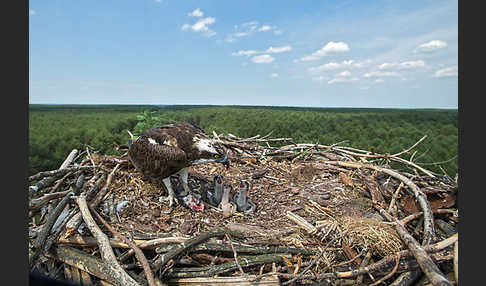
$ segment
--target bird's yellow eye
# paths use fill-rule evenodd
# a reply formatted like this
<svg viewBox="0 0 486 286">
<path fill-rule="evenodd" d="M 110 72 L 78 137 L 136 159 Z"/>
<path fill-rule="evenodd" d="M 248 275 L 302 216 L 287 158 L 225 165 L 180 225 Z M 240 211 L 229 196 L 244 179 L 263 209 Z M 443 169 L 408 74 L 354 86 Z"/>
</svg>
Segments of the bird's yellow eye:
<svg viewBox="0 0 486 286">
<path fill-rule="evenodd" d="M 219 156 L 220 155 L 216 154 L 215 153 L 214 158 L 219 158 Z"/>
</svg>

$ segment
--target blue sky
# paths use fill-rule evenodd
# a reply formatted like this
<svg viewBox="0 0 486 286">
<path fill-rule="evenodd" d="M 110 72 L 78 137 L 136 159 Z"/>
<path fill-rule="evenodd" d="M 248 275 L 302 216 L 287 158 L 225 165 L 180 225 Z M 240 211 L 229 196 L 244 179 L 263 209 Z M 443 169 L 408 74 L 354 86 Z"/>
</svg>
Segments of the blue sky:
<svg viewBox="0 0 486 286">
<path fill-rule="evenodd" d="M 407 1 L 401 0 L 355 1 L 258 1 L 254 0 L 240 1 L 109 0 L 99 1 L 31 0 L 29 4 L 29 103 L 75 104 L 189 104 L 342 107 L 440 108 L 458 108 L 458 1 L 440 0 Z"/>
</svg>

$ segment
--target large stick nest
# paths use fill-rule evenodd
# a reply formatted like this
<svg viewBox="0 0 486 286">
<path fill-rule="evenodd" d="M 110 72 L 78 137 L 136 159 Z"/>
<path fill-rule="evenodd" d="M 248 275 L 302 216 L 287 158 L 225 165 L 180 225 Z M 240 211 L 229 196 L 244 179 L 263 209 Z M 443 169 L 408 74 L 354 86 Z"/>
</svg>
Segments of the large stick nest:
<svg viewBox="0 0 486 286">
<path fill-rule="evenodd" d="M 94 185 L 98 175 L 107 174 L 118 164 L 118 168 L 114 173 L 102 202 L 96 209 L 120 234 L 136 239 L 147 239 L 169 235 L 176 237 L 192 237 L 224 227 L 231 230 L 244 232 L 245 236 L 239 243 L 246 245 L 260 245 L 303 248 L 318 250 L 332 239 L 333 243 L 312 270 L 314 274 L 343 269 L 354 264 L 342 262 L 347 260 L 360 261 L 369 250 L 375 260 L 395 253 L 406 248 L 392 225 L 384 220 L 376 210 L 376 206 L 387 209 L 398 187 L 402 188 L 390 210 L 399 220 L 421 210 L 408 186 L 399 186 L 402 182 L 393 177 L 368 168 L 351 168 L 329 163 L 330 161 L 364 163 L 389 168 L 390 161 L 396 161 L 393 155 L 378 155 L 352 148 L 311 144 L 293 144 L 281 147 L 270 147 L 271 139 L 256 137 L 242 139 L 230 134 L 226 136 L 213 134 L 230 150 L 231 168 L 227 171 L 218 164 L 197 165 L 192 167 L 189 176 L 189 186 L 197 194 L 213 189 L 212 180 L 215 175 L 223 175 L 224 183 L 236 189 L 240 180 L 248 180 L 251 186 L 249 196 L 257 206 L 255 214 L 236 213 L 230 217 L 224 218 L 220 209 L 207 205 L 203 212 L 194 212 L 180 205 L 170 208 L 167 203 L 158 199 L 168 194 L 162 181 L 149 181 L 136 171 L 126 156 L 108 156 L 87 150 L 86 157 L 78 156 L 76 166 L 94 166 L 81 171 L 73 172 L 64 179 L 64 189 L 74 185 L 81 173 L 87 180 L 78 192 L 85 192 Z M 406 162 L 400 173 L 412 179 L 427 196 L 433 211 L 454 208 L 458 183 L 445 175 L 441 175 L 416 167 L 413 163 L 396 156 Z M 307 231 L 288 216 L 289 212 L 302 218 L 316 230 Z M 29 224 L 31 239 L 35 239 L 38 232 L 42 229 L 43 221 L 36 218 L 37 222 Z M 453 226 L 458 220 L 451 212 L 444 211 L 441 218 Z M 410 230 L 420 242 L 422 232 L 420 224 L 410 225 Z M 53 191 L 52 185 L 33 195 L 31 200 Z M 451 234 L 436 228 L 437 239 L 444 239 Z M 87 237 L 92 235 L 82 224 L 77 233 Z M 208 261 L 191 257 L 192 263 L 207 265 Z M 185 264 L 179 258 L 172 267 Z M 310 263 L 311 257 L 304 257 L 303 263 Z M 171 182 L 177 186 L 180 182 L 174 177 Z M 246 270 L 258 273 L 259 267 Z M 273 141 L 291 140 L 288 138 L 277 138 Z M 76 205 L 72 202 L 69 209 L 76 210 Z M 30 216 L 35 217 L 35 213 L 32 209 Z M 66 232 L 58 237 L 67 237 Z M 155 256 L 153 252 L 146 258 Z"/>
</svg>

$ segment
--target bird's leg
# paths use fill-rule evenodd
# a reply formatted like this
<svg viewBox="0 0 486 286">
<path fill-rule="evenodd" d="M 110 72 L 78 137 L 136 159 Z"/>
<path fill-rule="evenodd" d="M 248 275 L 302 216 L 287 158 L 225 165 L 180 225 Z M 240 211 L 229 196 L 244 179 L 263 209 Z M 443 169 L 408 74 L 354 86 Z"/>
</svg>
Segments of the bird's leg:
<svg viewBox="0 0 486 286">
<path fill-rule="evenodd" d="M 187 167 L 182 169 L 176 174 L 179 174 L 180 180 L 184 190 L 184 194 L 181 194 L 181 196 L 185 196 L 191 193 L 191 191 L 188 185 L 188 179 L 189 167 L 188 169 Z"/>
<path fill-rule="evenodd" d="M 170 182 L 170 177 L 166 177 L 168 178 L 163 179 L 163 182 L 166 187 L 168 191 L 168 197 L 164 198 L 160 198 L 163 200 L 168 200 L 169 202 L 169 207 L 172 207 L 173 203 L 174 205 L 175 198 L 174 191 L 172 187 L 171 180 Z"/>
</svg>

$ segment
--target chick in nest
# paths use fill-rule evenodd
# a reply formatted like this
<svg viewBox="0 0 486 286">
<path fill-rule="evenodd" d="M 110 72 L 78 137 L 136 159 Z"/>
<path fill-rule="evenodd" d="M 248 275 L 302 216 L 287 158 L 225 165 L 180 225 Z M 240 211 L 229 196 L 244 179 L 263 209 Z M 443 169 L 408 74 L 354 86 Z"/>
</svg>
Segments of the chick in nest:
<svg viewBox="0 0 486 286">
<path fill-rule="evenodd" d="M 218 207 L 223 210 L 223 217 L 229 217 L 233 215 L 236 211 L 236 207 L 235 202 L 234 204 L 231 197 L 230 199 L 230 192 L 233 188 L 230 186 L 224 186 L 224 189 L 221 202 Z"/>
<path fill-rule="evenodd" d="M 252 201 L 247 195 L 250 188 L 250 185 L 248 181 L 242 180 L 241 180 L 238 188 L 238 192 L 235 194 L 234 198 L 237 208 L 238 211 L 243 212 L 246 214 L 249 214 L 254 212 L 256 208 L 256 206 Z"/>
</svg>

